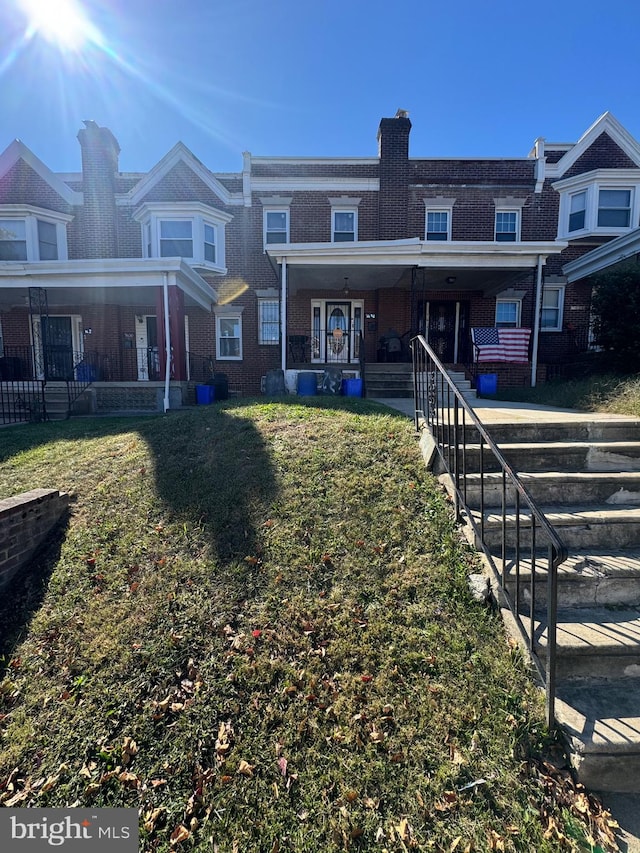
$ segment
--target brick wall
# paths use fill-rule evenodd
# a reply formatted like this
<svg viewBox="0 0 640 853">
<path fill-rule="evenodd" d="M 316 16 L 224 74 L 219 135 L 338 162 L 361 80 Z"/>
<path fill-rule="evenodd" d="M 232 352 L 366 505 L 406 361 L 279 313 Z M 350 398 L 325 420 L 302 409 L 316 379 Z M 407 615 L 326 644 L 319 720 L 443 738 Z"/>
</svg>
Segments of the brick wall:
<svg viewBox="0 0 640 853">
<path fill-rule="evenodd" d="M 17 496 L 0 500 L 0 588 L 5 587 L 17 573 L 26 571 L 35 554 L 67 511 L 69 500 L 68 495 L 52 489 L 35 489 Z"/>
</svg>

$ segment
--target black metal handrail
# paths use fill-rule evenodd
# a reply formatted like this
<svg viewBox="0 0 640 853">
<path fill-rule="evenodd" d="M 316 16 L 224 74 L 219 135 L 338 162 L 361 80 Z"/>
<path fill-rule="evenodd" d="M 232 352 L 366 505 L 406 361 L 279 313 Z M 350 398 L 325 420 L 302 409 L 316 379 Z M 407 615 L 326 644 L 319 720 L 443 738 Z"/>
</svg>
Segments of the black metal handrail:
<svg viewBox="0 0 640 853">
<path fill-rule="evenodd" d="M 412 340 L 416 430 L 426 426 L 430 431 L 452 488 L 456 520 L 461 520 L 463 514 L 473 530 L 477 545 L 482 549 L 488 560 L 546 689 L 547 721 L 550 728 L 555 724 L 557 604 L 557 587 L 558 567 L 567 559 L 567 550 L 557 533 L 485 427 L 464 398 L 423 336 L 419 335 Z M 489 545 L 489 525 L 487 497 L 490 491 L 489 481 L 497 476 L 502 501 L 499 508 L 501 540 L 498 565 Z M 546 625 L 547 637 L 546 662 L 541 662 L 537 645 L 545 624 L 536 625 L 535 615 L 540 609 L 541 594 L 536 583 L 536 570 L 546 565 L 547 575 Z M 525 590 L 520 575 L 526 549 L 524 530 L 530 531 L 528 548 L 530 565 L 529 613 L 523 605 Z M 480 491 L 475 509 L 471 504 L 471 492 L 474 487 Z M 514 536 L 513 554 L 508 554 L 509 533 Z"/>
</svg>

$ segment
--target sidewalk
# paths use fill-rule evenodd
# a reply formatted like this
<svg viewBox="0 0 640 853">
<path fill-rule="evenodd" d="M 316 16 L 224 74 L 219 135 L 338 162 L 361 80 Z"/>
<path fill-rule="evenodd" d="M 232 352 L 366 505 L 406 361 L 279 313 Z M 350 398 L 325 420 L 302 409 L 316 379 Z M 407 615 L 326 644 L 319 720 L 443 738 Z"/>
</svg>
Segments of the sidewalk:
<svg viewBox="0 0 640 853">
<path fill-rule="evenodd" d="M 523 403 L 489 399 L 485 398 L 479 398 L 471 403 L 473 410 L 481 421 L 486 424 L 494 423 L 541 422 L 593 421 L 624 420 L 634 421 L 638 419 L 629 416 L 607 413 L 581 412 L 574 409 L 563 409 L 531 403 Z M 399 411 L 411 418 L 414 418 L 414 402 L 412 398 L 366 398 L 369 400 Z"/>
<path fill-rule="evenodd" d="M 563 409 L 528 403 L 523 403 L 479 398 L 471 404 L 474 411 L 484 425 L 525 422 L 558 423 L 572 421 L 581 422 L 585 421 L 638 420 L 627 416 L 605 413 L 580 412 L 574 409 Z M 605 807 L 610 810 L 614 818 L 620 826 L 619 846 L 621 853 L 640 853 L 640 794 L 603 792 L 598 795 Z M 402 413 L 414 419 L 414 402 L 412 398 L 380 398 L 372 400 Z"/>
</svg>

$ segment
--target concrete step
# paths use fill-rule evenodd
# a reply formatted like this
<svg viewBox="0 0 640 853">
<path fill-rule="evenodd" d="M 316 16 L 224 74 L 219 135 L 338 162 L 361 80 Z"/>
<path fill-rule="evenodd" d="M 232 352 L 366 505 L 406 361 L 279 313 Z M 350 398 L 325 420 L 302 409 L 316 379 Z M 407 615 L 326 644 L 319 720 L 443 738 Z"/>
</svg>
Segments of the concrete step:
<svg viewBox="0 0 640 853">
<path fill-rule="evenodd" d="M 560 684 L 556 704 L 557 719 L 564 730 L 570 746 L 570 758 L 581 782 L 592 790 L 640 792 L 640 679 L 623 678 L 619 679 L 582 679 L 568 680 Z"/>
<path fill-rule="evenodd" d="M 612 441 L 589 442 L 585 441 L 557 441 L 552 442 L 519 442 L 503 443 L 499 445 L 501 452 L 509 464 L 517 471 L 531 472 L 536 471 L 592 471 L 597 472 L 640 471 L 640 442 Z M 466 462 L 468 470 L 478 471 L 480 463 L 480 446 L 474 442 L 466 445 Z M 484 447 L 484 471 L 498 471 L 498 464 L 490 450 Z"/>
<path fill-rule="evenodd" d="M 623 607 L 640 607 L 640 556 L 638 547 L 617 550 L 609 549 L 587 553 L 583 550 L 573 550 L 558 571 L 558 607 L 563 608 L 590 608 L 606 606 Z M 535 589 L 536 609 L 542 611 L 547 605 L 547 553 L 540 552 L 535 555 Z M 520 570 L 520 598 L 526 609 L 530 608 L 532 563 L 531 554 L 521 554 L 519 562 Z M 515 557 L 511 553 L 506 559 L 506 588 L 515 599 Z M 502 571 L 502 561 L 494 558 L 499 571 Z"/>
<path fill-rule="evenodd" d="M 566 504 L 579 505 L 602 503 L 614 505 L 622 503 L 626 505 L 640 505 L 640 472 L 598 472 L 546 471 L 520 472 L 519 478 L 534 500 L 539 503 L 561 505 Z M 502 506 L 502 475 L 498 472 L 489 472 L 483 475 L 483 486 L 479 474 L 469 474 L 466 479 L 466 501 L 470 506 L 479 507 L 482 491 L 485 508 Z M 507 486 L 507 505 L 513 505 L 515 488 Z"/>
<path fill-rule="evenodd" d="M 640 441 L 640 420 L 622 417 L 598 420 L 543 422 L 527 422 L 491 423 L 488 427 L 491 435 L 497 443 L 524 442 L 593 441 Z"/>
<path fill-rule="evenodd" d="M 574 550 L 581 548 L 590 552 L 610 548 L 615 550 L 638 547 L 640 540 L 640 507 L 623 505 L 614 508 L 601 505 L 595 505 L 587 510 L 582 507 L 565 507 L 560 510 L 556 507 L 539 507 L 568 548 Z M 501 514 L 489 510 L 485 515 L 485 540 L 488 547 L 492 552 L 498 553 L 502 540 L 502 521 Z M 522 550 L 531 548 L 531 520 L 530 513 L 523 509 L 520 514 L 520 539 Z M 515 548 L 516 520 L 515 514 L 507 513 L 506 535 L 507 549 Z M 480 522 L 477 510 L 472 510 L 476 523 Z M 542 534 L 538 526 L 538 542 L 542 545 L 541 538 Z"/>
<path fill-rule="evenodd" d="M 556 639 L 557 646 L 556 673 L 558 681 L 577 678 L 637 679 L 640 685 L 640 611 L 636 608 L 618 609 L 612 608 L 574 609 L 558 611 Z M 546 660 L 547 638 L 546 626 L 538 623 L 537 651 L 541 659 Z"/>
</svg>

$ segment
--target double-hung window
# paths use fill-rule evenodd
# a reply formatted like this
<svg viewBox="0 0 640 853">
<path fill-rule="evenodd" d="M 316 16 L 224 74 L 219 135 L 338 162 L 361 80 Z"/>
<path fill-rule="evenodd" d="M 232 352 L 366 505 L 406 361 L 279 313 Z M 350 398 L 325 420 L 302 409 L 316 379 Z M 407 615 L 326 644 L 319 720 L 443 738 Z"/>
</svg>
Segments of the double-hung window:
<svg viewBox="0 0 640 853">
<path fill-rule="evenodd" d="M 498 242 L 516 242 L 519 238 L 518 234 L 519 228 L 519 211 L 515 210 L 497 210 L 495 216 L 495 240 Z"/>
<path fill-rule="evenodd" d="M 264 245 L 283 243 L 289 243 L 289 209 L 271 210 L 264 210 Z"/>
<path fill-rule="evenodd" d="M 560 286 L 555 287 L 549 286 L 544 286 L 543 293 L 540 328 L 544 331 L 561 331 L 563 322 L 564 291 L 564 287 Z"/>
<path fill-rule="evenodd" d="M 0 260 L 7 261 L 27 261 L 27 245 L 26 224 L 25 220 L 0 220 Z"/>
<path fill-rule="evenodd" d="M 427 241 L 445 241 L 450 239 L 450 212 L 447 210 L 427 210 L 426 217 L 426 237 Z"/>
<path fill-rule="evenodd" d="M 517 299 L 496 299 L 496 306 L 495 325 L 499 328 L 516 328 L 520 327 L 521 317 L 521 300 Z"/>
<path fill-rule="evenodd" d="M 597 223 L 597 227 L 616 228 L 629 228 L 631 220 L 631 196 L 632 194 L 630 189 L 614 189 L 600 188 L 599 193 Z"/>
<path fill-rule="evenodd" d="M 357 210 L 334 210 L 332 213 L 332 242 L 353 242 L 357 240 Z"/>
<path fill-rule="evenodd" d="M 217 356 L 219 360 L 242 360 L 242 319 L 241 314 L 230 314 L 216 315 Z"/>
<path fill-rule="evenodd" d="M 585 225 L 587 197 L 586 191 L 575 193 L 570 196 L 569 223 L 568 231 L 571 232 L 584 229 Z"/>
<path fill-rule="evenodd" d="M 160 234 L 159 238 L 160 252 L 160 257 L 172 257 L 193 258 L 193 223 L 191 219 L 183 220 L 160 220 Z"/>
<path fill-rule="evenodd" d="M 217 231 L 215 226 L 204 221 L 204 260 L 213 264 L 216 264 L 216 253 Z"/>
</svg>

